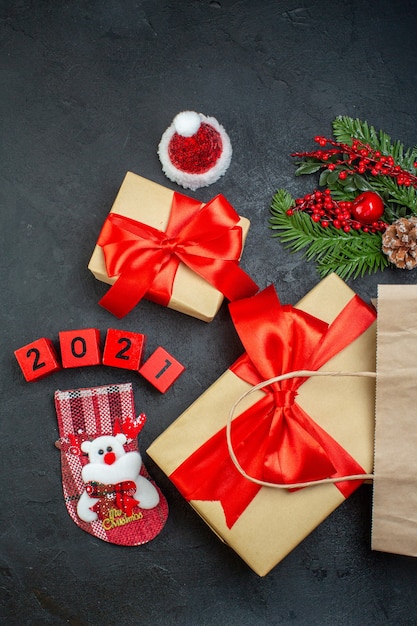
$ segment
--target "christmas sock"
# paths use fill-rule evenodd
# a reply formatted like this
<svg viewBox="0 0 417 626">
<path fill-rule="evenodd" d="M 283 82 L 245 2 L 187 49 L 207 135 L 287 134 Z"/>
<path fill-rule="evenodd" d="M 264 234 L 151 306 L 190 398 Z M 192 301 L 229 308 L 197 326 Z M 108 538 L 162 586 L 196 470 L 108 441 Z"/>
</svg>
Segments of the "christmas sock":
<svg viewBox="0 0 417 626">
<path fill-rule="evenodd" d="M 137 445 L 137 436 L 147 418 L 142 414 L 136 419 L 132 384 L 125 383 L 112 385 L 55 392 L 55 402 L 60 438 L 56 445 L 61 451 L 62 480 L 65 503 L 72 519 L 83 530 L 107 542 L 129 546 L 139 545 L 150 541 L 162 530 L 168 515 L 168 508 L 165 498 L 144 467 Z"/>
</svg>

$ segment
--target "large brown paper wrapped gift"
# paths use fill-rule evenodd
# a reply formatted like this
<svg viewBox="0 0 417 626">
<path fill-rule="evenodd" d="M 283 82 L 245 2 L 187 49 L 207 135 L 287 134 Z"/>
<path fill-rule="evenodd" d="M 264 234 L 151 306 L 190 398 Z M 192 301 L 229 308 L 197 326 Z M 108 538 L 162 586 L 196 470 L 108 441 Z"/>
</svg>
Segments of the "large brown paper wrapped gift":
<svg viewBox="0 0 417 626">
<path fill-rule="evenodd" d="M 374 486 L 373 492 L 372 549 L 417 557 L 417 491 L 416 487 L 417 465 L 417 434 L 416 389 L 417 375 L 415 361 L 417 346 L 417 285 L 378 285 L 377 364 Z"/>
<path fill-rule="evenodd" d="M 222 259 L 212 264 L 215 268 L 216 280 L 226 287 L 223 292 L 181 261 L 175 272 L 163 259 L 157 258 L 163 267 L 157 281 L 148 280 L 150 287 L 141 296 L 207 322 L 211 321 L 221 306 L 225 294 L 231 300 L 251 295 L 257 291 L 256 285 L 233 260 L 227 260 L 223 271 Z M 184 219 L 184 215 L 194 215 L 197 211 L 193 206 L 206 208 L 214 202 L 225 206 L 226 224 L 219 246 L 223 253 L 225 238 L 229 237 L 230 244 L 233 248 L 233 255 L 239 260 L 250 223 L 246 218 L 238 216 L 223 196 L 218 196 L 210 203 L 203 205 L 192 199 L 177 193 L 133 173 L 128 171 L 110 212 L 110 216 L 118 215 L 138 222 L 143 231 L 144 226 L 157 229 L 157 236 L 165 232 L 171 217 L 174 198 L 185 201 L 186 207 L 180 205 L 177 211 L 177 222 Z M 106 294 L 101 303 L 118 317 L 125 315 L 136 303 L 125 304 L 122 300 L 129 300 L 132 290 L 145 281 L 147 274 L 140 265 L 123 290 L 119 289 L 113 300 L 119 300 L 119 305 L 104 303 L 111 290 Z M 94 250 L 88 267 L 97 279 L 114 286 L 113 293 L 118 276 L 108 272 L 103 246 L 97 244 Z M 222 214 L 217 205 L 206 226 L 204 222 L 200 225 L 200 230 L 197 234 L 205 249 L 205 237 L 210 225 L 216 230 Z M 144 247 L 142 238 L 141 259 L 148 255 L 148 249 Z M 180 234 L 188 228 L 185 220 L 179 230 Z M 120 258 L 127 257 L 126 250 L 121 248 Z M 197 246 L 191 249 L 191 255 L 198 255 Z M 123 245 L 128 238 L 125 230 L 120 237 L 124 239 Z M 209 263 L 202 271 L 210 271 Z M 160 245 L 166 245 L 166 241 L 162 241 Z"/>
<path fill-rule="evenodd" d="M 246 352 L 149 447 L 148 454 L 174 482 L 184 496 L 218 536 L 236 551 L 257 574 L 264 576 L 298 544 L 360 485 L 360 481 L 322 484 L 291 491 L 255 485 L 242 476 L 228 458 L 229 463 L 223 459 L 227 453 L 225 430 L 231 407 L 256 381 L 256 376 L 249 382 L 236 374 L 247 357 Z M 282 351 L 289 354 L 289 371 L 304 369 L 337 372 L 375 371 L 375 311 L 367 305 L 336 275 L 330 275 L 320 283 L 295 306 L 280 309 L 279 339 L 272 339 L 271 355 Z M 373 461 L 375 380 L 365 377 L 322 376 L 299 380 L 295 408 L 303 415 L 307 413 L 317 430 L 336 445 L 333 461 L 336 470 L 326 476 L 342 476 L 371 473 Z M 309 354 L 304 354 L 300 337 L 285 335 L 294 326 L 285 322 L 288 309 L 292 317 L 300 317 L 301 322 L 319 326 L 326 339 L 313 350 L 307 339 Z M 278 401 L 273 394 L 257 390 L 237 406 L 232 423 L 232 433 L 241 428 L 239 420 L 271 396 L 282 406 L 287 406 L 284 396 L 288 398 L 291 394 L 282 393 L 282 399 Z M 273 324 L 257 327 L 243 313 L 237 329 L 242 339 L 241 326 L 247 324 L 248 335 L 254 338 L 255 351 L 263 341 L 270 341 Z M 260 308 L 268 321 L 278 297 L 268 288 L 245 302 L 261 303 Z M 248 462 L 259 459 L 256 452 L 264 448 L 261 440 L 249 449 Z M 321 362 L 323 350 L 334 351 L 338 341 L 346 345 L 325 362 Z M 232 435 L 233 446 L 238 457 L 249 440 L 235 440 Z M 234 500 L 249 492 L 250 496 L 239 511 L 234 510 Z M 236 311 L 242 311 L 243 301 L 230 305 L 233 319 L 236 326 Z M 303 454 L 297 444 L 295 464 L 303 460 Z M 262 414 L 256 419 L 250 418 L 260 429 L 264 420 Z M 338 462 L 346 453 L 349 459 L 347 466 Z M 264 379 L 272 378 L 267 368 L 261 372 Z M 290 477 L 285 481 L 267 478 L 267 482 L 293 482 Z M 206 451 L 211 460 L 206 464 L 203 457 Z M 284 368 L 274 374 L 282 374 Z"/>
</svg>

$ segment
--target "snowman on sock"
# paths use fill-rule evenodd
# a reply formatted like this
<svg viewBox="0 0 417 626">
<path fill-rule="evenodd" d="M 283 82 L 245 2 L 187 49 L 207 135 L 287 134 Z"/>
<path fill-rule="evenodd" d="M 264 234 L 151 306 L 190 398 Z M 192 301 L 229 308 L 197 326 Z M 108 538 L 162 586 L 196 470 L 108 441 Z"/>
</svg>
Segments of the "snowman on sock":
<svg viewBox="0 0 417 626">
<path fill-rule="evenodd" d="M 138 451 L 127 451 L 123 448 L 128 438 L 122 432 L 115 435 L 106 435 L 100 436 L 90 441 L 82 441 L 81 450 L 88 455 L 89 462 L 82 468 L 82 479 L 86 486 L 77 505 L 77 513 L 81 520 L 90 523 L 104 516 L 110 508 L 124 512 L 128 518 L 132 515 L 133 509 L 137 506 L 143 509 L 151 509 L 159 505 L 159 494 L 153 484 L 146 478 L 140 474 L 142 459 Z"/>
</svg>

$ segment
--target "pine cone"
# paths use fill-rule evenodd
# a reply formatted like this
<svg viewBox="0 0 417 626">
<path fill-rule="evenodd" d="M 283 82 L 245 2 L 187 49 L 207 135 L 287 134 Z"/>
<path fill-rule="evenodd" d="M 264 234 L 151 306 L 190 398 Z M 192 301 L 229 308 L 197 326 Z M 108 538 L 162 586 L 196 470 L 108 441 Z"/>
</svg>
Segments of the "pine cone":
<svg viewBox="0 0 417 626">
<path fill-rule="evenodd" d="M 401 269 L 407 269 L 411 270 L 417 266 L 417 217 L 400 218 L 388 227 L 382 236 L 382 250 L 387 256 L 390 262 Z"/>
</svg>

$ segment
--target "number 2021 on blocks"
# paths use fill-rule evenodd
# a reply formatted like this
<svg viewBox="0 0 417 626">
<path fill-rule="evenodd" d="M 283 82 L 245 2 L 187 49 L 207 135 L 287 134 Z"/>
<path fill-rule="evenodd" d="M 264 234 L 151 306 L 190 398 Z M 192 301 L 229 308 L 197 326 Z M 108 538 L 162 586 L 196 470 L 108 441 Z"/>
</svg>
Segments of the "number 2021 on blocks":
<svg viewBox="0 0 417 626">
<path fill-rule="evenodd" d="M 31 382 L 41 379 L 61 369 L 98 365 L 102 364 L 108 366 L 131 370 L 139 373 L 158 390 L 163 393 L 171 386 L 184 370 L 184 366 L 162 347 L 158 347 L 148 359 L 142 364 L 146 338 L 144 334 L 114 329 L 108 329 L 102 354 L 100 347 L 100 330 L 93 328 L 88 329 L 60 331 L 59 338 L 61 358 L 59 359 L 51 339 L 41 338 L 18 349 L 14 353 L 26 381 Z"/>
</svg>

